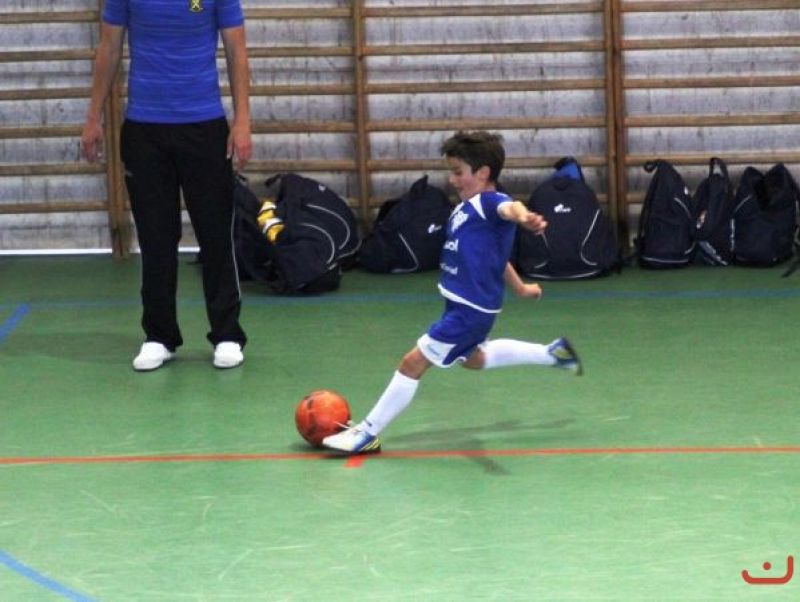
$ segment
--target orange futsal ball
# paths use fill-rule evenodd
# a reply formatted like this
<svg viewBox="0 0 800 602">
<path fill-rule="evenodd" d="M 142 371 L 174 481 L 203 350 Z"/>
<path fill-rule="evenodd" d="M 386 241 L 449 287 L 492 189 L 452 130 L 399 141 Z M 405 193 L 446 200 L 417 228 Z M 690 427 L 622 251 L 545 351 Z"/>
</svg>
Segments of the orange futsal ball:
<svg viewBox="0 0 800 602">
<path fill-rule="evenodd" d="M 299 402 L 295 412 L 295 421 L 298 432 L 307 442 L 316 447 L 320 447 L 323 439 L 345 429 L 351 417 L 349 405 L 344 397 L 333 391 L 324 389 L 311 392 Z"/>
</svg>

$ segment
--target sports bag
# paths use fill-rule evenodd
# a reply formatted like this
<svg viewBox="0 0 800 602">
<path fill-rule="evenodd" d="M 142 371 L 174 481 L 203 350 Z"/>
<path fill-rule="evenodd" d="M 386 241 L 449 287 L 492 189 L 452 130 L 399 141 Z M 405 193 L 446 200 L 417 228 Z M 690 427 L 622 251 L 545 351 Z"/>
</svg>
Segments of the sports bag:
<svg viewBox="0 0 800 602">
<path fill-rule="evenodd" d="M 245 272 L 255 279 L 266 282 L 276 292 L 282 294 L 312 294 L 335 290 L 339 285 L 343 266 L 348 267 L 360 244 L 355 217 L 347 202 L 327 187 L 315 180 L 294 174 L 279 174 L 265 181 L 268 188 L 278 183 L 274 214 L 284 225 L 271 244 L 258 225 L 257 218 L 262 204 L 247 187 L 241 176 L 236 179 L 238 191 L 235 195 L 234 246 L 240 272 Z"/>
<path fill-rule="evenodd" d="M 709 265 L 724 266 L 732 264 L 734 256 L 733 188 L 728 175 L 727 167 L 723 160 L 713 157 L 709 164 L 709 175 L 700 183 L 693 200 L 696 224 L 694 237 L 698 247 L 697 259 Z"/>
<path fill-rule="evenodd" d="M 594 192 L 585 182 L 579 163 L 573 157 L 566 157 L 555 163 L 556 172 L 533 191 L 527 203 L 529 209 L 544 216 L 548 223 L 546 230 L 538 235 L 518 227 L 512 256 L 514 264 L 522 275 L 536 279 L 582 279 L 603 275 L 619 265 L 619 249 L 609 220 L 602 210 Z"/>
<path fill-rule="evenodd" d="M 639 266 L 644 268 L 657 269 L 687 267 L 692 260 L 695 249 L 694 235 L 695 223 L 692 201 L 689 191 L 682 177 L 668 161 L 660 159 L 648 162 L 643 166 L 646 172 L 653 173 L 644 200 L 639 220 L 637 237 L 635 243 Z"/>
<path fill-rule="evenodd" d="M 257 222 L 257 218 L 262 202 L 250 188 L 247 178 L 240 174 L 234 172 L 234 191 L 233 195 L 234 211 L 233 235 L 234 253 L 239 279 L 243 281 L 267 281 L 270 273 L 271 251 L 268 243 Z"/>
<path fill-rule="evenodd" d="M 424 176 L 415 182 L 405 194 L 398 198 L 388 200 L 381 206 L 371 233 L 366 236 L 358 256 L 358 263 L 368 271 L 380 273 L 394 273 L 415 272 L 435 269 L 439 267 L 441 251 L 446 238 L 446 223 L 452 211 L 452 206 L 445 192 L 439 188 L 428 184 L 428 177 Z"/>
<path fill-rule="evenodd" d="M 734 259 L 737 264 L 749 266 L 773 266 L 788 260 L 792 255 L 797 233 L 798 201 L 800 194 L 797 183 L 783 164 L 776 164 L 765 174 L 752 167 L 746 168 L 741 177 L 736 194 L 733 216 L 734 224 Z"/>
</svg>

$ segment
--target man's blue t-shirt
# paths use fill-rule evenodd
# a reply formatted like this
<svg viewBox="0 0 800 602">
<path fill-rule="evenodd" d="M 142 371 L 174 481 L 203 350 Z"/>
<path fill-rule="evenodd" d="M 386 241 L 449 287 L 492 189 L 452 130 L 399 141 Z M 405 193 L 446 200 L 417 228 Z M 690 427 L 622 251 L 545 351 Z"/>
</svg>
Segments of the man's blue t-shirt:
<svg viewBox="0 0 800 602">
<path fill-rule="evenodd" d="M 447 240 L 444 245 L 440 265 L 442 270 L 439 286 L 440 293 L 448 299 L 487 313 L 498 313 L 501 309 L 505 288 L 503 275 L 512 250 L 516 227 L 515 223 L 501 218 L 497 211 L 500 204 L 513 201 L 510 197 L 500 192 L 486 191 L 456 206 L 449 219 L 447 229 Z"/>
<path fill-rule="evenodd" d="M 152 123 L 190 123 L 219 118 L 225 115 L 221 99 L 216 58 L 219 30 L 242 25 L 245 20 L 239 0 L 106 0 L 102 18 L 107 24 L 127 27 L 130 61 L 126 117 L 133 121 Z"/>
</svg>

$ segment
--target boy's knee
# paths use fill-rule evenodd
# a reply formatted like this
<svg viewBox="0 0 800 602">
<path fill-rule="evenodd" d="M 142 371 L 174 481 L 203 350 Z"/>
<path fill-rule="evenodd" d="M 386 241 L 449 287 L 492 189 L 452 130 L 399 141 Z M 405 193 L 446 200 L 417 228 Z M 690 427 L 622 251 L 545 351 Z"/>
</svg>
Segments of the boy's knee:
<svg viewBox="0 0 800 602">
<path fill-rule="evenodd" d="M 406 354 L 403 358 L 398 368 L 399 373 L 414 379 L 419 379 L 431 364 L 419 350 L 416 346 L 415 348 Z"/>
<path fill-rule="evenodd" d="M 485 355 L 481 349 L 476 349 L 461 365 L 465 368 L 475 370 L 479 370 L 484 368 L 485 362 Z"/>
</svg>

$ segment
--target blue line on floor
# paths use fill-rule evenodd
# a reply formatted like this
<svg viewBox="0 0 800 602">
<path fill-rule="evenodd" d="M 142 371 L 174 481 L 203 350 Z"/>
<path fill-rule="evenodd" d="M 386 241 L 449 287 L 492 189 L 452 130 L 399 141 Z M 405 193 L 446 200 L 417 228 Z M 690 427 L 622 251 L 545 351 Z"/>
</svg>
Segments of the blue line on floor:
<svg viewBox="0 0 800 602">
<path fill-rule="evenodd" d="M 800 297 L 800 288 L 783 288 L 777 289 L 676 290 L 672 291 L 645 290 L 623 291 L 610 290 L 569 292 L 565 291 L 545 291 L 544 299 L 567 301 L 616 300 L 718 299 L 786 299 Z M 440 302 L 443 298 L 437 293 L 388 293 L 384 294 L 360 293 L 351 294 L 329 294 L 310 296 L 282 296 L 249 294 L 242 299 L 245 306 L 277 306 L 343 304 Z M 26 314 L 28 310 L 88 309 L 110 309 L 124 307 L 140 307 L 140 301 L 136 299 L 111 299 L 107 300 L 82 300 L 33 302 L 16 308 L 18 312 L 23 307 Z M 203 298 L 178 298 L 178 304 L 184 306 L 204 306 Z M 0 311 L 15 305 L 0 303 Z M 4 324 L 0 329 L 0 342 L 4 335 Z M 508 301 L 516 298 L 509 292 Z M 13 315 L 5 324 L 15 320 Z"/>
<path fill-rule="evenodd" d="M 24 304 L 16 307 L 11 316 L 0 325 L 0 343 L 10 335 L 25 316 L 30 310 L 30 305 Z"/>
<path fill-rule="evenodd" d="M 93 599 L 74 591 L 43 575 L 31 568 L 23 564 L 2 550 L 0 550 L 0 564 L 4 565 L 11 570 L 54 593 L 74 602 L 95 602 Z"/>
<path fill-rule="evenodd" d="M 767 298 L 791 298 L 800 296 L 800 288 L 788 288 L 786 289 L 760 289 L 698 290 L 654 291 L 604 291 L 567 293 L 561 292 L 553 292 L 548 295 L 552 298 L 563 300 L 621 299 L 707 299 Z M 548 296 L 547 291 L 544 296 Z"/>
<path fill-rule="evenodd" d="M 800 296 L 800 288 L 788 288 L 784 289 L 748 289 L 704 290 L 648 291 L 585 291 L 571 292 L 557 291 L 545 292 L 544 299 L 583 301 L 601 299 L 643 300 L 652 299 L 719 299 L 756 298 L 792 298 Z M 251 295 L 244 298 L 243 305 L 282 305 L 344 303 L 409 302 L 442 301 L 443 297 L 437 293 L 423 294 L 373 294 L 366 293 L 362 294 L 337 294 L 303 297 L 283 297 L 266 295 L 262 297 Z M 508 300 L 514 299 L 513 294 L 507 293 Z"/>
</svg>

